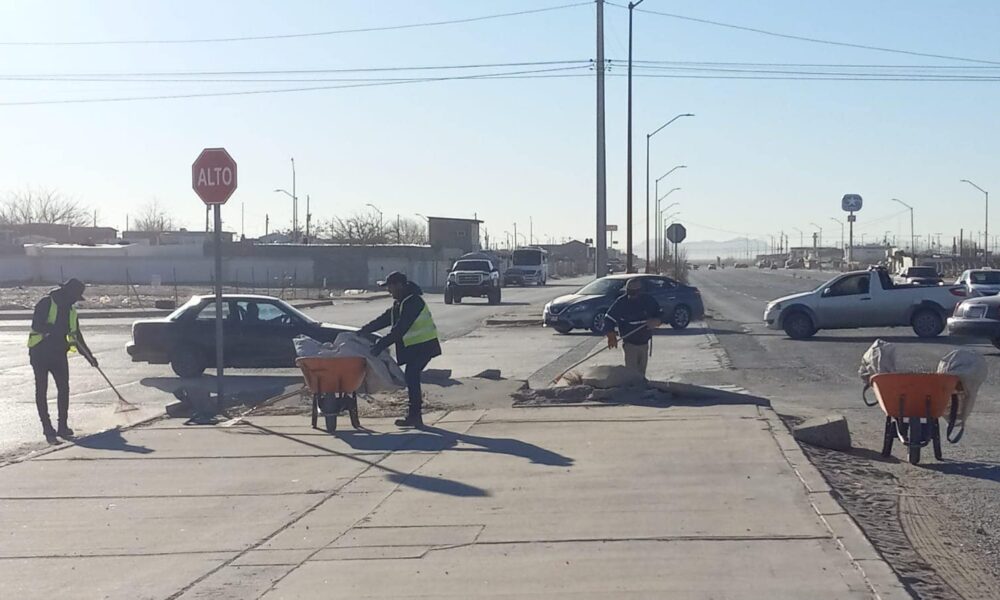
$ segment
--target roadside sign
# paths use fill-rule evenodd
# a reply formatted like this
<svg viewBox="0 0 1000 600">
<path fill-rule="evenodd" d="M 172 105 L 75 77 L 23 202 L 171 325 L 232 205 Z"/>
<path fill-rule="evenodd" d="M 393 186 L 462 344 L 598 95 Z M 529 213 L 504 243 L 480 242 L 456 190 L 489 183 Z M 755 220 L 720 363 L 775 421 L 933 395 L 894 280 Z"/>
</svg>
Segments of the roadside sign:
<svg viewBox="0 0 1000 600">
<path fill-rule="evenodd" d="M 606 225 L 606 231 L 609 232 L 614 232 L 618 231 L 618 227 L 617 224 L 610 224 Z"/>
<path fill-rule="evenodd" d="M 686 237 L 686 228 L 682 225 L 678 223 L 674 223 L 669 226 L 667 230 L 667 238 L 671 243 L 678 244 L 684 241 Z"/>
<path fill-rule="evenodd" d="M 846 212 L 856 212 L 861 210 L 863 203 L 862 197 L 857 194 L 845 194 L 842 199 L 842 210 Z"/>
<path fill-rule="evenodd" d="M 853 214 L 849 214 L 847 218 L 848 222 L 852 223 L 856 221 L 857 216 Z"/>
<path fill-rule="evenodd" d="M 225 204 L 237 187 L 237 166 L 234 160 L 224 148 L 205 148 L 192 165 L 192 188 L 206 205 L 220 205 Z"/>
</svg>

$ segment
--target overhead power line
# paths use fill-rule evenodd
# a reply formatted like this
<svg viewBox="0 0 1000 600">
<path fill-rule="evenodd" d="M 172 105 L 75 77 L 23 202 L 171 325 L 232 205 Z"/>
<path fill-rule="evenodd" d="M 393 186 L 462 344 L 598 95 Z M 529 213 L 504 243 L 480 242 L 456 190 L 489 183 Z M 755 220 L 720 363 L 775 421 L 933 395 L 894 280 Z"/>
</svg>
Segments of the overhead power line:
<svg viewBox="0 0 1000 600">
<path fill-rule="evenodd" d="M 15 106 L 101 103 L 217 97 L 277 94 L 342 89 L 435 82 L 468 80 L 509 79 L 527 79 L 557 77 L 561 75 L 557 72 L 591 68 L 588 66 L 566 66 L 542 69 L 434 77 L 384 80 L 374 80 L 336 85 L 315 86 L 274 89 L 242 90 L 234 91 L 153 95 L 47 100 L 13 101 L 0 102 L 0 106 Z"/>
<path fill-rule="evenodd" d="M 353 28 L 312 32 L 251 36 L 179 39 L 108 40 L 94 41 L 1 41 L 0 46 L 93 46 L 138 45 L 194 44 L 223 43 L 310 38 L 352 34 L 423 28 L 470 23 L 496 19 L 557 11 L 582 6 L 592 5 L 593 1 L 587 1 L 540 8 L 455 19 L 375 27 Z"/>
<path fill-rule="evenodd" d="M 778 32 L 735 24 L 640 8 L 635 8 L 639 12 L 664 17 L 718 27 L 748 32 L 779 38 L 805 42 L 904 55 L 974 63 L 1000 65 L 999 61 L 930 53 L 894 48 L 832 40 Z M 628 9 L 625 5 L 609 2 L 608 5 Z"/>
</svg>

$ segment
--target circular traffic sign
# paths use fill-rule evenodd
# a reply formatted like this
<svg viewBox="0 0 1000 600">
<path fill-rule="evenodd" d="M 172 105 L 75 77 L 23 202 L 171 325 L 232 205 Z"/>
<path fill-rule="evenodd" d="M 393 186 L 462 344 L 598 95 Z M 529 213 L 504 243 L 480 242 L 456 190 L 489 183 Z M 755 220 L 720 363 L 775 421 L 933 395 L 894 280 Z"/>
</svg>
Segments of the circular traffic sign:
<svg viewBox="0 0 1000 600">
<path fill-rule="evenodd" d="M 225 204 L 237 187 L 237 164 L 224 148 L 205 148 L 192 165 L 192 185 L 194 190 L 206 205 L 220 205 Z"/>
</svg>

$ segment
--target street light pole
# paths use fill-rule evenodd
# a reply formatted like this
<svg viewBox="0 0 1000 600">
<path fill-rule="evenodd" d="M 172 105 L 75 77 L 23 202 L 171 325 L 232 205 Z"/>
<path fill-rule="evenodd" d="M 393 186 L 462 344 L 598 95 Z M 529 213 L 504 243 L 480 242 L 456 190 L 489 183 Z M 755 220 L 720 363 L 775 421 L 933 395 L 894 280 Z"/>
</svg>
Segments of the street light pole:
<svg viewBox="0 0 1000 600">
<path fill-rule="evenodd" d="M 897 202 L 905 207 L 909 210 L 910 214 L 911 245 L 910 249 L 911 255 L 914 259 L 914 266 L 916 266 L 915 262 L 916 252 L 914 228 L 914 211 L 913 207 L 900 199 L 892 198 L 891 201 Z"/>
<path fill-rule="evenodd" d="M 298 210 L 296 190 L 296 174 L 294 158 L 291 158 L 292 175 L 293 175 L 292 185 L 293 215 L 293 243 L 298 243 L 299 240 L 298 235 Z"/>
<path fill-rule="evenodd" d="M 637 0 L 628 3 L 628 54 L 627 77 L 627 190 L 626 257 L 626 272 L 631 273 L 633 268 L 632 255 L 632 247 L 633 243 L 632 230 L 633 213 L 632 206 L 632 123 L 632 65 L 633 43 L 633 10 L 645 0 Z"/>
<path fill-rule="evenodd" d="M 841 220 L 831 217 L 831 220 L 839 224 L 841 229 L 841 251 L 845 250 L 844 241 L 844 224 Z"/>
<path fill-rule="evenodd" d="M 378 239 L 382 239 L 384 229 L 383 220 L 383 213 L 378 207 L 371 203 L 366 203 L 366 206 L 373 208 L 377 212 L 379 216 L 379 222 Z"/>
<path fill-rule="evenodd" d="M 656 245 L 656 251 L 654 252 L 656 268 L 659 270 L 662 242 L 661 237 L 662 229 L 660 205 L 661 198 L 658 193 L 658 185 L 660 181 L 678 169 L 687 168 L 686 165 L 677 165 L 656 180 L 654 186 L 655 207 L 654 219 L 656 227 L 656 232 L 654 237 Z"/>
<path fill-rule="evenodd" d="M 796 227 L 792 227 L 794 229 L 800 233 L 800 248 L 804 247 L 804 231 Z"/>
<path fill-rule="evenodd" d="M 821 226 L 813 222 L 809 223 L 818 229 L 819 233 L 817 248 L 822 248 L 822 232 L 823 230 Z"/>
<path fill-rule="evenodd" d="M 650 141 L 653 136 L 675 121 L 680 118 L 694 115 L 690 113 L 684 113 L 674 117 L 651 133 L 646 135 L 646 172 L 645 176 L 646 184 L 646 267 L 646 273 L 650 273 L 650 193 L 649 185 L 650 173 Z"/>
<path fill-rule="evenodd" d="M 604 70 L 605 72 L 603 19 L 604 11 L 604 0 L 596 0 L 596 115 L 596 166 L 595 170 L 596 190 L 596 219 L 595 254 L 595 277 L 606 276 L 608 263 L 606 197 L 607 193 L 606 178 L 605 103 Z"/>
<path fill-rule="evenodd" d="M 655 215 L 657 223 L 658 232 L 658 243 L 661 246 L 660 251 L 661 258 L 663 253 L 662 250 L 663 242 L 664 219 L 662 219 L 662 213 L 674 206 L 676 206 L 680 202 L 675 202 L 662 209 L 657 208 L 657 214 Z M 680 186 L 672 189 L 662 196 L 657 198 L 657 207 L 659 207 L 659 203 L 666 198 L 672 193 L 681 189 Z M 657 263 L 657 268 L 659 271 L 659 263 Z"/>
<path fill-rule="evenodd" d="M 971 181 L 967 179 L 962 179 L 961 181 L 969 184 L 985 194 L 985 218 L 984 227 L 986 235 L 984 239 L 984 265 L 989 266 L 988 242 L 989 240 L 988 228 L 989 206 L 989 194 L 988 192 Z"/>
</svg>

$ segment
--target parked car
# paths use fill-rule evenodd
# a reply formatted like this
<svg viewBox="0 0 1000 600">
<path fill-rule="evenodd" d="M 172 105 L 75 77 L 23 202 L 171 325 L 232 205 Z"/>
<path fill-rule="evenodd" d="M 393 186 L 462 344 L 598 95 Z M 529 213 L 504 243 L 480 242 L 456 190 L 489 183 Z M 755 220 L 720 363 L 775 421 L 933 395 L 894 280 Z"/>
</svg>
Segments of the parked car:
<svg viewBox="0 0 1000 600">
<path fill-rule="evenodd" d="M 734 268 L 739 269 L 746 269 L 750 266 L 746 263 L 744 263 L 739 262 L 734 264 Z"/>
<path fill-rule="evenodd" d="M 295 366 L 296 353 L 292 340 L 301 334 L 322 342 L 332 342 L 340 333 L 357 331 L 356 327 L 318 322 L 280 299 L 268 296 L 224 294 L 222 298 L 225 367 L 244 368 L 286 368 Z M 215 326 L 216 308 L 214 295 L 200 295 L 194 297 L 165 318 L 137 320 L 132 326 L 132 341 L 125 347 L 132 361 L 154 364 L 169 364 L 179 377 L 195 377 L 216 364 Z"/>
<path fill-rule="evenodd" d="M 993 296 L 1000 293 L 1000 270 L 994 270 L 988 269 L 977 269 L 967 270 L 962 273 L 956 283 L 965 287 L 969 296 Z"/>
<path fill-rule="evenodd" d="M 596 333 L 603 332 L 604 313 L 620 295 L 626 282 L 634 277 L 643 281 L 643 291 L 652 295 L 659 303 L 665 315 L 664 321 L 676 329 L 685 329 L 692 321 L 704 318 L 704 305 L 698 288 L 680 283 L 668 277 L 653 275 L 637 275 L 617 274 L 597 279 L 573 294 L 559 297 L 544 306 L 543 317 L 545 325 L 561 333 L 568 333 L 574 329 L 589 329 Z"/>
<path fill-rule="evenodd" d="M 783 297 L 770 302 L 765 309 L 764 319 L 769 329 L 782 329 L 793 339 L 809 338 L 821 329 L 910 326 L 919 337 L 928 338 L 937 336 L 944 330 L 947 316 L 951 314 L 956 304 L 967 295 L 962 286 L 937 286 L 895 285 L 885 268 L 873 268 L 866 271 L 856 271 L 833 278 L 813 291 Z"/>
<path fill-rule="evenodd" d="M 943 279 L 937 272 L 935 267 L 929 266 L 912 266 L 906 268 L 895 276 L 895 283 L 900 284 L 931 285 L 939 285 L 943 283 Z"/>
<path fill-rule="evenodd" d="M 996 348 L 1000 348 L 1000 294 L 986 297 L 975 297 L 962 301 L 956 306 L 953 316 L 947 320 L 949 335 L 956 336 L 984 338 L 990 340 Z"/>
<path fill-rule="evenodd" d="M 501 303 L 501 278 L 500 273 L 495 263 L 486 257 L 478 258 L 470 258 L 464 257 L 456 261 L 448 275 L 444 293 L 444 304 L 461 303 L 463 297 L 486 297 L 489 304 L 495 305 Z"/>
<path fill-rule="evenodd" d="M 717 265 L 713 263 L 712 263 L 708 265 L 708 270 L 717 270 Z"/>
</svg>

